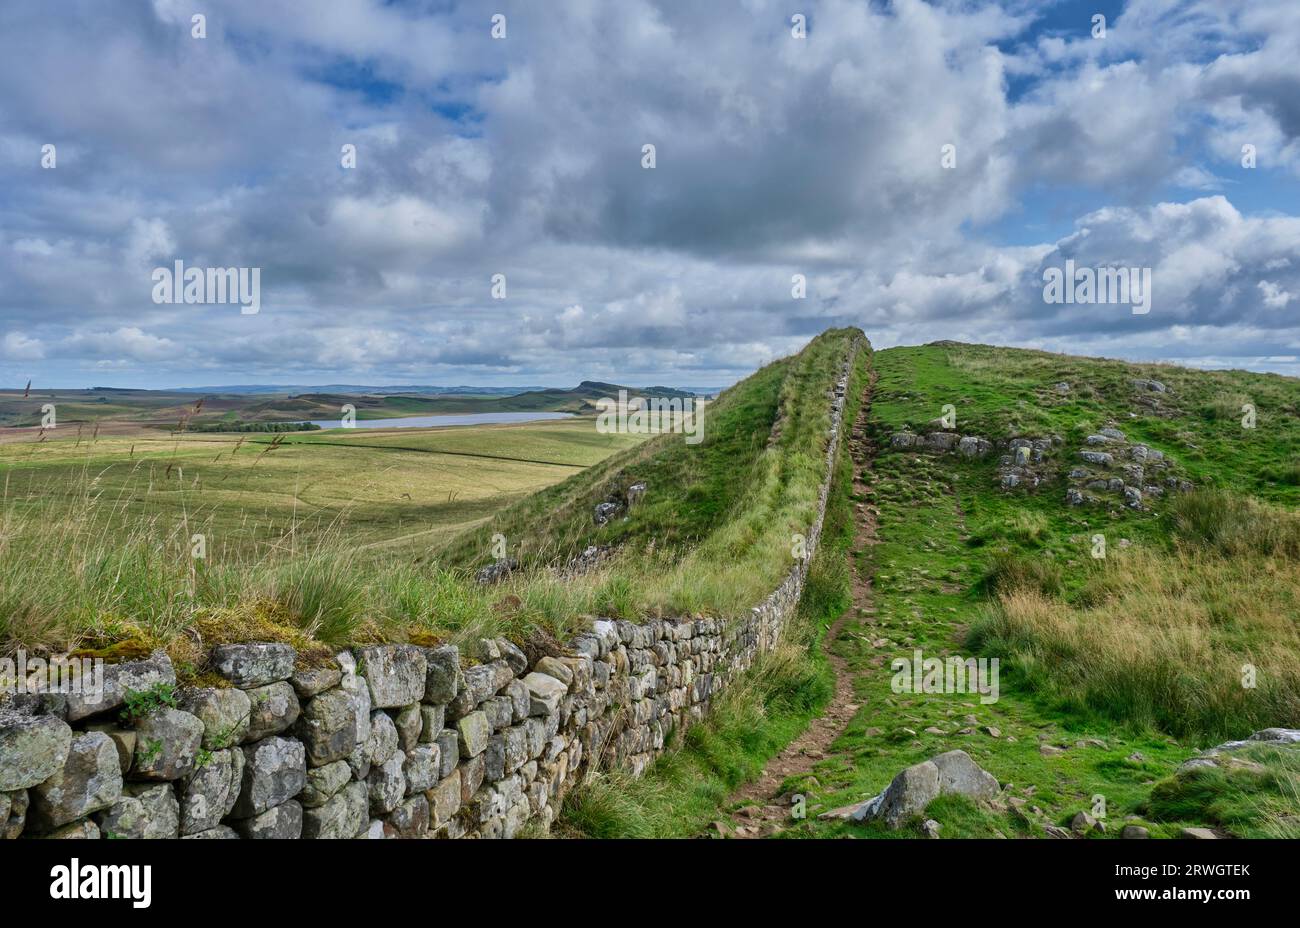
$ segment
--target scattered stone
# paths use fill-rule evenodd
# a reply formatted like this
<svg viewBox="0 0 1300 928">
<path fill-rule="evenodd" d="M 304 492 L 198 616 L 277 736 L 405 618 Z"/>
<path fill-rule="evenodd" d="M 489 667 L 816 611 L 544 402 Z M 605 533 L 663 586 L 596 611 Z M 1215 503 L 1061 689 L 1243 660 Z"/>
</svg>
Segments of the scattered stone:
<svg viewBox="0 0 1300 928">
<path fill-rule="evenodd" d="M 1133 824 L 1128 824 L 1123 827 L 1120 836 L 1123 839 L 1147 839 L 1150 837 L 1148 829 L 1142 826 Z"/>
<path fill-rule="evenodd" d="M 938 767 L 930 760 L 906 768 L 898 774 L 878 799 L 876 808 L 863 817 L 868 818 L 881 817 L 889 828 L 897 829 L 908 818 L 923 811 L 929 803 L 940 795 L 940 782 Z"/>
<path fill-rule="evenodd" d="M 979 436 L 965 436 L 960 439 L 957 449 L 960 454 L 966 457 L 982 457 L 992 452 L 993 448 L 992 442 Z"/>
<path fill-rule="evenodd" d="M 492 585 L 500 582 L 520 567 L 519 561 L 512 558 L 505 558 L 497 561 L 478 570 L 475 575 L 475 583 L 482 585 Z"/>
<path fill-rule="evenodd" d="M 989 801 L 998 795 L 1000 788 L 997 779 L 982 768 L 964 751 L 954 750 L 939 755 L 929 761 L 938 768 L 940 793 L 963 795 L 976 800 Z"/>
<path fill-rule="evenodd" d="M 611 501 L 604 501 L 596 505 L 593 512 L 593 519 L 596 525 L 605 525 L 621 511 L 623 507 L 620 503 Z"/>
<path fill-rule="evenodd" d="M 1094 831 L 1098 830 L 1098 821 L 1091 815 L 1084 811 L 1080 811 L 1075 816 L 1072 821 L 1070 826 L 1072 833 L 1079 837 L 1085 837 Z"/>
<path fill-rule="evenodd" d="M 1180 838 L 1204 840 L 1213 840 L 1218 839 L 1218 835 L 1211 829 L 1200 827 L 1183 827 L 1180 832 Z"/>
<path fill-rule="evenodd" d="M 927 838 L 934 839 L 939 839 L 941 826 L 935 819 L 927 819 L 922 824 L 922 831 Z"/>
<path fill-rule="evenodd" d="M 981 768 L 964 751 L 954 750 L 902 770 L 882 793 L 864 802 L 823 813 L 819 818 L 853 821 L 863 821 L 880 818 L 892 829 L 896 829 L 912 816 L 921 812 L 934 798 L 947 793 L 965 795 L 977 801 L 990 801 L 998 796 L 1000 789 L 997 779 Z"/>
</svg>

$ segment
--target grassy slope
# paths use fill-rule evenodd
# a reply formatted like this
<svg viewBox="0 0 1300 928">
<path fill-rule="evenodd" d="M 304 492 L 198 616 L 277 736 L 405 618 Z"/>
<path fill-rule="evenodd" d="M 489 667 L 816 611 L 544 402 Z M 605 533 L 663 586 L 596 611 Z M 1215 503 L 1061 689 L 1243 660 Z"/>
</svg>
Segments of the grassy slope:
<svg viewBox="0 0 1300 928">
<path fill-rule="evenodd" d="M 653 597 L 669 608 L 685 611 L 716 609 L 722 601 L 737 610 L 775 586 L 789 562 L 790 534 L 807 531 L 823 466 L 820 456 L 828 420 L 827 390 L 834 381 L 853 330 L 833 330 L 813 340 L 799 355 L 770 364 L 705 407 L 702 443 L 688 446 L 680 435 L 663 435 L 608 459 L 593 469 L 511 507 L 452 543 L 443 554 L 449 563 L 475 565 L 487 562 L 494 533 L 506 536 L 509 554 L 527 564 L 561 562 L 592 544 L 621 545 L 625 561 L 638 557 L 650 566 L 640 579 L 662 592 Z M 596 527 L 591 516 L 595 504 L 636 481 L 646 481 L 648 493 L 627 518 Z M 779 417 L 778 435 L 769 448 L 769 438 Z"/>
<path fill-rule="evenodd" d="M 591 544 L 615 544 L 633 539 L 652 542 L 659 548 L 687 549 L 711 531 L 735 507 L 751 478 L 776 417 L 782 384 L 793 359 L 783 359 L 765 367 L 708 405 L 703 413 L 704 440 L 697 446 L 686 445 L 681 435 L 659 435 L 632 450 L 607 458 L 597 467 L 504 510 L 475 531 L 455 540 L 442 554 L 449 563 L 479 565 L 490 558 L 491 536 L 502 533 L 510 542 L 510 555 L 530 564 L 567 559 Z M 649 492 L 628 521 L 616 520 L 598 528 L 591 517 L 596 504 L 638 480 L 647 482 Z"/>
<path fill-rule="evenodd" d="M 876 615 L 862 617 L 838 645 L 840 653 L 865 672 L 859 691 L 865 706 L 816 775 L 819 785 L 803 784 L 827 808 L 861 799 L 880 790 L 903 767 L 955 747 L 963 748 L 1024 800 L 1028 815 L 988 813 L 961 801 L 937 801 L 927 813 L 943 824 L 943 836 L 1043 834 L 1042 823 L 1066 824 L 1098 794 L 1106 797 L 1112 829 L 1129 814 L 1144 816 L 1156 835 L 1173 835 L 1183 824 L 1214 824 L 1241 834 L 1278 833 L 1277 806 L 1297 810 L 1295 772 L 1271 771 L 1240 793 L 1232 814 L 1216 812 L 1210 801 L 1155 802 L 1151 789 L 1181 761 L 1219 734 L 1184 724 L 1176 736 L 1120 698 L 1122 686 L 1092 700 L 1060 681 L 1089 677 L 1087 662 L 1098 652 L 1086 645 L 1071 653 L 1084 663 L 1072 666 L 1059 654 L 1034 664 L 1030 644 L 996 634 L 997 605 L 988 599 L 989 580 L 1016 576 L 1057 589 L 1053 615 L 1078 617 L 1073 632 L 1084 636 L 1095 623 L 1089 607 L 1102 605 L 1131 629 L 1157 627 L 1161 613 L 1133 611 L 1134 600 L 1112 601 L 1114 576 L 1129 573 L 1119 539 L 1132 540 L 1134 557 L 1165 559 L 1159 573 L 1171 583 L 1170 598 L 1202 595 L 1175 556 L 1213 557 L 1211 551 L 1171 552 L 1173 499 L 1146 513 L 1108 506 L 1071 509 L 1063 504 L 1065 482 L 1059 478 L 1031 493 L 998 489 L 994 462 L 884 451 L 877 460 L 871 502 L 880 509 L 880 544 L 864 554 L 876 572 Z M 936 345 L 879 352 L 874 424 L 878 441 L 908 424 L 920 428 L 948 403 L 956 405 L 960 432 L 998 438 L 1059 432 L 1066 440 L 1058 463 L 1063 471 L 1083 436 L 1114 421 L 1128 434 L 1166 452 L 1191 479 L 1293 506 L 1300 497 L 1286 476 L 1300 443 L 1294 412 L 1300 391 L 1295 380 L 1243 373 L 1202 373 L 973 346 Z M 915 647 L 933 655 L 981 653 L 1002 658 L 1001 699 L 988 707 L 967 696 L 921 696 L 892 693 L 889 661 Z M 1262 568 L 1290 578 L 1274 584 L 1283 621 L 1261 626 L 1203 600 L 1198 618 L 1256 644 L 1268 633 L 1296 659 L 1295 563 L 1254 555 Z M 1132 403 L 1131 377 L 1155 377 L 1174 389 L 1158 416 Z M 1213 666 L 1180 665 L 1188 696 L 1202 693 L 1207 675 L 1238 672 L 1234 656 Z M 811 821 L 792 833 L 894 836 L 918 833 Z M 1252 433 L 1214 409 L 1219 397 L 1235 411 L 1241 394 L 1259 407 L 1259 428 Z M 1162 688 L 1166 718 L 1198 719 L 1194 704 L 1177 704 L 1179 689 Z M 1110 555 L 1101 567 L 1089 556 L 1091 535 L 1105 533 Z M 1273 816 L 1242 823 L 1240 808 L 1273 806 Z M 1261 721 L 1242 718 L 1232 734 L 1242 737 Z M 1170 780 L 1161 789 L 1183 797 L 1187 783 Z M 1050 388 L 1057 380 L 1074 384 L 1064 399 Z M 1270 723 L 1297 725 L 1300 718 L 1280 717 Z M 1066 750 L 1045 756 L 1040 742 Z M 1171 601 L 1157 598 L 1146 604 L 1156 610 Z"/>
</svg>

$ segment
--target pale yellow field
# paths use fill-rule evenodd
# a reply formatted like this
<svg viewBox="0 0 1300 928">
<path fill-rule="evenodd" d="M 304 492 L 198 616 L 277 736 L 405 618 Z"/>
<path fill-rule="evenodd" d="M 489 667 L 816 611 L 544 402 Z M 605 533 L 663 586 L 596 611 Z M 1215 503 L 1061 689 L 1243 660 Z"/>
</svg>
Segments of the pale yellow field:
<svg viewBox="0 0 1300 928">
<path fill-rule="evenodd" d="M 638 441 L 638 436 L 598 434 L 591 418 L 500 425 L 470 426 L 439 429 L 335 430 L 279 436 L 261 434 L 176 436 L 145 430 L 125 437 L 51 432 L 40 442 L 35 431 L 0 446 L 0 500 L 7 511 L 55 519 L 72 507 L 97 509 L 108 523 L 131 528 L 148 523 L 161 533 L 205 533 L 210 557 L 243 559 L 265 553 L 269 546 L 299 545 L 332 526 L 344 529 L 350 544 L 362 549 L 382 548 L 386 555 L 426 555 L 449 535 L 486 517 L 508 503 L 561 480 Z"/>
</svg>

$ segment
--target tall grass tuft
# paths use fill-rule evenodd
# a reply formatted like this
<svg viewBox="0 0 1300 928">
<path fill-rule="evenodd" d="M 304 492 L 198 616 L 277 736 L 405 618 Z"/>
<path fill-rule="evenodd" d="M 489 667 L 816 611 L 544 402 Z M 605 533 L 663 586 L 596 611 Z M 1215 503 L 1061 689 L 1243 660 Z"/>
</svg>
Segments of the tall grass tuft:
<svg viewBox="0 0 1300 928">
<path fill-rule="evenodd" d="M 985 654 L 1010 656 L 1031 686 L 1074 709 L 1165 731 L 1205 739 L 1242 737 L 1259 728 L 1300 725 L 1300 591 L 1295 582 L 1300 549 L 1296 515 L 1221 492 L 1190 495 L 1172 506 L 1178 541 L 1173 550 L 1142 548 L 1112 554 L 1075 602 L 1066 602 L 1031 571 L 1005 567 L 996 573 L 995 599 L 971 628 L 972 642 Z"/>
<path fill-rule="evenodd" d="M 1226 490 L 1208 489 L 1178 497 L 1170 508 L 1177 534 L 1182 541 L 1229 556 L 1260 555 L 1300 559 L 1300 514 L 1265 505 Z"/>
</svg>

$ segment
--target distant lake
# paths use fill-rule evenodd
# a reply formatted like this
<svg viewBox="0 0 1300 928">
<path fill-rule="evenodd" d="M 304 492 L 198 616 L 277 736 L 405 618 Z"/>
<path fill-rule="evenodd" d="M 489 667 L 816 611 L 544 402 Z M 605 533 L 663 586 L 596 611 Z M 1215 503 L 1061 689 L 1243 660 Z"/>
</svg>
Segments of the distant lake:
<svg viewBox="0 0 1300 928">
<path fill-rule="evenodd" d="M 494 412 L 496 413 L 431 415 L 377 419 L 355 419 L 355 428 L 383 429 L 396 428 L 424 428 L 469 425 L 514 423 L 543 420 L 566 419 L 571 414 L 556 412 Z M 309 420 L 323 429 L 343 428 L 341 420 Z"/>
</svg>

